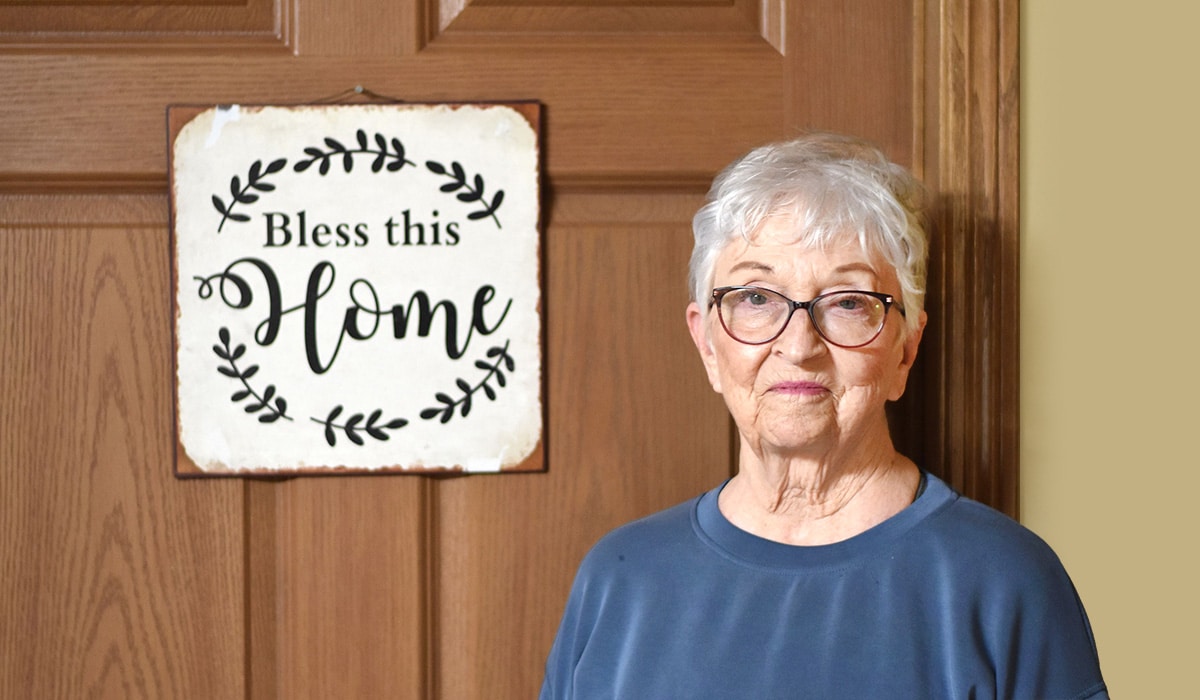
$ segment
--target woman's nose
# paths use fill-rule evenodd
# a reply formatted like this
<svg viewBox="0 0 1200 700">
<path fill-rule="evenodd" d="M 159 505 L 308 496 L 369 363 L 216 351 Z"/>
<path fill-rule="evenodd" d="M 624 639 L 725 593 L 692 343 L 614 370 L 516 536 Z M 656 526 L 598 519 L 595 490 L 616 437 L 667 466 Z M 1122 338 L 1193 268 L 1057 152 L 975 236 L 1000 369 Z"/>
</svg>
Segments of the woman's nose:
<svg viewBox="0 0 1200 700">
<path fill-rule="evenodd" d="M 797 309 L 792 315 L 783 331 L 774 342 L 773 349 L 790 361 L 798 363 L 810 357 L 822 354 L 828 351 L 828 347 L 824 339 L 817 330 L 810 315 L 803 309 Z"/>
</svg>

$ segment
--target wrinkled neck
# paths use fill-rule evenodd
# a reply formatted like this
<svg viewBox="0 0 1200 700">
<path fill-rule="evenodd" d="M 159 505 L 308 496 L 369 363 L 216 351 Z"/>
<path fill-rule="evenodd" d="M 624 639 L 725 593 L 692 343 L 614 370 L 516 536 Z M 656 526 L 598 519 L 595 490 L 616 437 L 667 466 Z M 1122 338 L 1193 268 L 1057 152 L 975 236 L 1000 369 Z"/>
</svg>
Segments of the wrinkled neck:
<svg viewBox="0 0 1200 700">
<path fill-rule="evenodd" d="M 764 538 L 789 544 L 804 545 L 828 544 L 850 538 L 884 521 L 912 503 L 919 481 L 919 469 L 909 460 L 895 451 L 889 438 L 836 446 L 826 451 L 784 454 L 761 449 L 743 439 L 738 473 L 723 490 L 719 504 L 723 514 L 736 526 Z"/>
</svg>

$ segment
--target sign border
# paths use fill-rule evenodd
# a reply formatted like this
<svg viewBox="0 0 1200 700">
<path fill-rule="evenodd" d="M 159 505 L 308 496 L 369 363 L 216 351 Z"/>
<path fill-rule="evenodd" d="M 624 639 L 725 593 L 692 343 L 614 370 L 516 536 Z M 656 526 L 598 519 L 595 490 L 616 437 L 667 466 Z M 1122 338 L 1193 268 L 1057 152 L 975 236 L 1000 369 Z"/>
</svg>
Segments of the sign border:
<svg viewBox="0 0 1200 700">
<path fill-rule="evenodd" d="M 187 454 L 182 442 L 179 412 L 179 310 L 178 287 L 174 145 L 184 127 L 201 114 L 211 109 L 232 106 L 215 104 L 171 104 L 166 107 L 168 196 L 169 214 L 168 218 L 171 309 L 171 357 L 173 472 L 178 479 L 235 478 L 277 480 L 313 476 L 380 475 L 465 476 L 498 473 L 468 471 L 460 465 L 442 467 L 389 465 L 374 468 L 341 466 L 319 467 L 310 466 L 279 469 L 255 468 L 215 470 L 202 470 Z M 236 106 L 254 109 L 274 107 L 291 108 L 314 107 L 394 106 L 405 107 L 507 107 L 519 113 L 534 131 L 538 157 L 537 273 L 539 294 L 536 308 L 540 319 L 538 345 L 541 363 L 538 390 L 542 424 L 541 433 L 533 450 L 520 463 L 500 469 L 499 473 L 538 473 L 547 471 L 546 448 L 548 426 L 546 328 L 543 304 L 546 289 L 544 264 L 545 172 L 543 137 L 543 104 L 536 100 L 415 102 L 390 100 L 382 101 L 347 101 L 276 104 L 240 103 Z"/>
</svg>

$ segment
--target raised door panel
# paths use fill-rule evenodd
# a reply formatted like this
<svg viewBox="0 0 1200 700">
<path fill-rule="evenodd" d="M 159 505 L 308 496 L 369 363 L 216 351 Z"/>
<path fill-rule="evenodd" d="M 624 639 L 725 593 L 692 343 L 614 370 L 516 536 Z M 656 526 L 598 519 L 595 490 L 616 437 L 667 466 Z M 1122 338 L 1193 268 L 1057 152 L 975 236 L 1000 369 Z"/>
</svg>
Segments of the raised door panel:
<svg viewBox="0 0 1200 700">
<path fill-rule="evenodd" d="M 288 103 L 321 101 L 360 84 L 372 92 L 409 101 L 535 99 L 545 106 L 545 150 L 550 186 L 615 183 L 622 187 L 661 184 L 702 190 L 715 169 L 758 141 L 785 133 L 779 91 L 783 73 L 777 54 L 766 45 L 675 40 L 592 38 L 534 45 L 508 42 L 458 48 L 437 44 L 407 60 L 244 56 L 30 54 L 1 57 L 0 90 L 13 97 L 0 103 L 0 122 L 10 126 L 0 132 L 0 185 L 12 192 L 83 187 L 104 192 L 119 189 L 166 192 L 166 104 Z"/>
<path fill-rule="evenodd" d="M 109 698 L 236 697 L 243 693 L 244 572 L 241 482 L 204 482 L 181 488 L 170 472 L 172 420 L 170 380 L 169 275 L 164 265 L 166 208 L 160 197 L 0 197 L 0 317 L 4 322 L 0 402 L 0 625 L 0 698 L 99 697 Z"/>
<path fill-rule="evenodd" d="M 478 0 L 469 3 L 462 0 L 429 0 L 430 38 L 470 36 L 527 35 L 573 36 L 582 33 L 592 34 L 633 35 L 649 33 L 660 34 L 746 35 L 757 38 L 761 36 L 765 16 L 758 0 L 678 0 L 633 2 L 605 0 L 575 3 L 568 0 L 532 2 L 509 2 L 505 0 Z"/>
<path fill-rule="evenodd" d="M 69 0 L 36 0 L 32 2 L 6 2 L 0 9 L 0 48 L 50 50 L 76 49 L 103 50 L 138 48 L 180 49 L 212 46 L 229 50 L 282 48 L 287 41 L 288 7 L 284 0 L 248 0 L 241 2 L 190 0 L 94 0 L 88 3 Z"/>
<path fill-rule="evenodd" d="M 272 679 L 256 679 L 254 697 L 307 698 L 416 698 L 424 696 L 430 621 L 427 612 L 427 483 L 418 478 L 365 477 L 299 478 L 278 485 L 270 496 L 276 501 L 274 558 L 255 562 L 256 567 L 275 565 L 273 591 L 256 590 L 264 605 L 273 604 L 275 637 L 272 646 L 251 659 L 278 674 Z"/>
</svg>

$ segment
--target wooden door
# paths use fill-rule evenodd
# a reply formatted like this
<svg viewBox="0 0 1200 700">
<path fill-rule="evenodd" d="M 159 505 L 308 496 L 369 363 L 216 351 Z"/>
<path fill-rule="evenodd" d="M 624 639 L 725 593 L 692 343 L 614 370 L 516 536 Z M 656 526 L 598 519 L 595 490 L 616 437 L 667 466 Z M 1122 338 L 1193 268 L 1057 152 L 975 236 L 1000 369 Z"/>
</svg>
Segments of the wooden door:
<svg viewBox="0 0 1200 700">
<path fill-rule="evenodd" d="M 901 443 L 920 461 L 982 499 L 1015 511 L 1015 0 L 969 4 L 964 0 L 673 0 L 562 2 L 431 0 L 282 0 L 61 3 L 0 4 L 0 316 L 4 319 L 0 427 L 0 698 L 532 698 L 576 564 L 596 537 L 620 523 L 690 497 L 730 475 L 733 444 L 724 407 L 708 387 L 683 325 L 690 219 L 716 169 L 752 146 L 812 127 L 865 135 L 928 178 L 937 195 L 930 330 L 915 387 L 896 421 Z M 408 101 L 535 99 L 545 105 L 544 321 L 547 473 L 437 479 L 415 476 L 178 480 L 172 477 L 171 321 L 165 108 L 169 104 L 313 102 L 358 86 Z"/>
</svg>

